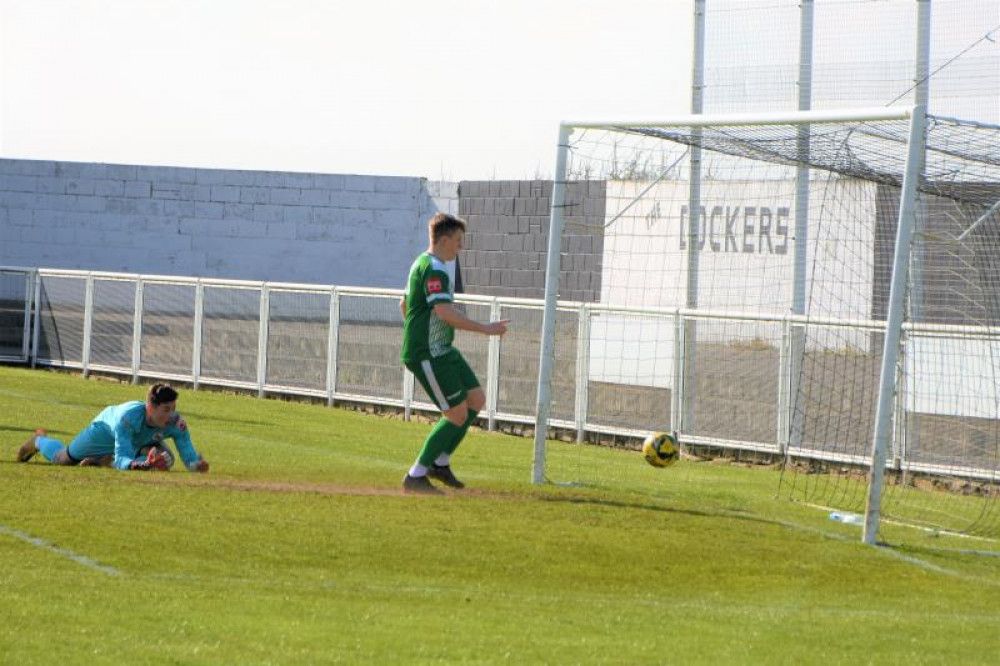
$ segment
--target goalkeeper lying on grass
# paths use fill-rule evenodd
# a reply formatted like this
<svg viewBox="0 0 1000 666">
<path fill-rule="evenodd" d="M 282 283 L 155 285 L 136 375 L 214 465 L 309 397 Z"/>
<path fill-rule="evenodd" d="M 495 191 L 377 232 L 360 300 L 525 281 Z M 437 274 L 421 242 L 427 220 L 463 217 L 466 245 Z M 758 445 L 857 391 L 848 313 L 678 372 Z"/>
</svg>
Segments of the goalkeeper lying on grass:
<svg viewBox="0 0 1000 666">
<path fill-rule="evenodd" d="M 208 472 L 209 464 L 195 450 L 185 421 L 176 411 L 177 391 L 167 384 L 158 383 L 150 386 L 146 402 L 132 401 L 107 407 L 66 447 L 58 440 L 46 437 L 44 430 L 38 430 L 18 449 L 17 460 L 26 462 L 39 452 L 50 462 L 60 465 L 103 465 L 125 470 L 168 470 L 174 461 L 163 440 L 170 437 L 189 471 Z"/>
</svg>

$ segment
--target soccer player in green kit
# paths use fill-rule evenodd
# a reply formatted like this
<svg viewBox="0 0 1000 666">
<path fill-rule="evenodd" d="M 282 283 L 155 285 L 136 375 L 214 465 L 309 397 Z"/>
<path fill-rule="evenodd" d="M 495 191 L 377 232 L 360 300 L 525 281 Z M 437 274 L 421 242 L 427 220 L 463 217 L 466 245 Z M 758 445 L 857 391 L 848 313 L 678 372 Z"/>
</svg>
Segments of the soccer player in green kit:
<svg viewBox="0 0 1000 666">
<path fill-rule="evenodd" d="M 462 247 L 466 224 L 463 219 L 439 212 L 429 222 L 430 248 L 415 259 L 410 269 L 406 290 L 401 303 L 404 325 L 401 359 L 443 414 L 433 426 L 416 461 L 404 478 L 403 487 L 405 492 L 438 494 L 442 492 L 429 481 L 433 478 L 452 488 L 463 488 L 464 484 L 453 474 L 450 465 L 451 456 L 462 441 L 469 427 L 485 404 L 485 395 L 473 371 L 453 343 L 455 328 L 490 335 L 504 336 L 509 320 L 481 323 L 470 319 L 454 306 L 455 261 Z"/>
</svg>

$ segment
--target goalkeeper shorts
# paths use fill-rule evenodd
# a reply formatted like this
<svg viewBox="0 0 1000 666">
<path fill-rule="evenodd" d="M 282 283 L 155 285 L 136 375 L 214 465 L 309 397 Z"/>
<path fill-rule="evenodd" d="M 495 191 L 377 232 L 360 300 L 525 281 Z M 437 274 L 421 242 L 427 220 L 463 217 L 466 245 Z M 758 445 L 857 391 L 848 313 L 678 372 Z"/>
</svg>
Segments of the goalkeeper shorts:
<svg viewBox="0 0 1000 666">
<path fill-rule="evenodd" d="M 94 422 L 90 424 L 88 428 L 79 433 L 67 447 L 67 451 L 71 458 L 78 461 L 88 457 L 97 456 L 113 455 L 115 451 L 115 435 L 106 424 Z"/>
</svg>

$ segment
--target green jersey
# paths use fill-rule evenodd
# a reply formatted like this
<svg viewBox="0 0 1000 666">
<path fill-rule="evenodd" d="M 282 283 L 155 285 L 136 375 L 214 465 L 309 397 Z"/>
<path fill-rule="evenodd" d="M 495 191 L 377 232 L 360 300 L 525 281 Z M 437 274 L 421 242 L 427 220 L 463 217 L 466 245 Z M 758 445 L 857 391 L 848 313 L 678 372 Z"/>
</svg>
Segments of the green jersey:
<svg viewBox="0 0 1000 666">
<path fill-rule="evenodd" d="M 436 304 L 453 302 L 455 262 L 443 262 L 428 251 L 416 258 L 410 269 L 405 295 L 406 311 L 401 359 L 404 364 L 440 357 L 451 351 L 454 337 L 454 328 L 436 316 L 433 309 Z"/>
</svg>

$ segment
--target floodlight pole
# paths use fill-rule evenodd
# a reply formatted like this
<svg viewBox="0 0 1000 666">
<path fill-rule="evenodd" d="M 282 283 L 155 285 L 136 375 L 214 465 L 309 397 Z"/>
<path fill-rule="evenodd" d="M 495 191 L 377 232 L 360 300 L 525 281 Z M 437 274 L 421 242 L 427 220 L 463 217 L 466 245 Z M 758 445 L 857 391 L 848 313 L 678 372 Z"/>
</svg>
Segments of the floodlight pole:
<svg viewBox="0 0 1000 666">
<path fill-rule="evenodd" d="M 915 96 L 914 104 L 928 109 L 929 97 L 929 80 L 931 36 L 930 32 L 931 24 L 931 0 L 917 0 L 918 7 L 916 52 L 914 80 Z"/>
<path fill-rule="evenodd" d="M 798 315 L 806 314 L 806 296 L 808 236 L 808 201 L 810 190 L 810 169 L 808 165 L 810 156 L 810 125 L 804 124 L 797 128 L 797 142 L 800 163 L 796 171 L 796 206 L 794 256 L 793 260 L 794 280 L 792 313 Z M 813 65 L 814 7 L 813 0 L 802 0 L 800 11 L 799 64 L 798 81 L 798 111 L 807 111 L 811 109 Z"/>
<path fill-rule="evenodd" d="M 914 105 L 929 109 L 929 93 L 931 33 L 931 0 L 917 0 L 917 18 L 913 80 L 914 98 Z M 926 243 L 919 243 L 911 253 L 911 281 L 910 292 L 907 299 L 911 321 L 921 321 L 925 301 Z M 892 457 L 894 466 L 900 465 L 905 458 L 907 449 L 915 450 L 919 448 L 920 426 L 896 428 L 900 435 L 895 443 Z M 927 223 L 926 203 L 917 199 L 914 221 L 914 229 L 918 234 L 926 231 Z M 907 408 L 912 408 L 913 395 L 904 387 L 898 390 L 903 392 L 897 402 L 898 419 L 903 422 Z M 925 156 L 921 155 L 918 170 L 919 178 L 923 180 L 925 172 Z M 906 426 L 905 421 L 900 424 Z"/>
<path fill-rule="evenodd" d="M 892 419 L 896 389 L 896 367 L 898 361 L 905 293 L 910 265 L 911 240 L 917 210 L 916 201 L 925 144 L 925 107 L 915 106 L 910 113 L 907 162 L 903 180 L 899 212 L 883 353 L 881 366 L 877 407 L 873 439 L 868 493 L 863 532 L 863 543 L 875 544 L 880 515 L 881 496 L 886 464 L 886 453 L 892 431 Z"/>
<path fill-rule="evenodd" d="M 564 225 L 564 212 L 566 193 L 567 163 L 571 126 L 564 123 L 560 125 L 556 168 L 551 201 L 548 246 L 546 265 L 545 302 L 543 313 L 543 328 L 540 349 L 539 379 L 537 392 L 532 483 L 541 484 L 545 479 L 545 458 L 551 395 L 551 379 L 554 365 L 555 345 L 555 329 L 560 271 L 561 236 Z"/>
<path fill-rule="evenodd" d="M 700 238 L 702 186 L 702 171 L 701 128 L 693 128 L 692 133 L 694 140 L 690 150 L 689 171 L 687 247 L 685 280 L 686 284 L 686 307 L 693 310 L 698 308 L 700 249 Z M 681 344 L 674 347 L 680 352 L 675 360 L 674 384 L 672 391 L 679 393 L 679 398 L 673 402 L 677 407 L 672 429 L 680 439 L 684 432 L 694 431 L 696 381 L 697 321 L 680 316 L 681 323 L 676 333 L 682 336 Z M 694 27 L 691 102 L 691 114 L 702 115 L 704 108 L 705 25 L 705 0 L 694 0 Z"/>
<path fill-rule="evenodd" d="M 795 225 L 793 248 L 793 293 L 791 315 L 806 315 L 806 307 L 809 221 L 810 173 L 810 125 L 804 124 L 797 127 L 797 150 L 799 163 L 796 168 Z M 779 425 L 778 438 L 779 452 L 787 456 L 791 449 L 800 446 L 803 427 L 803 414 L 796 406 L 801 380 L 801 374 L 805 350 L 806 328 L 800 324 L 789 325 L 788 345 L 782 348 L 787 356 L 782 368 L 783 372 L 779 386 Z M 802 0 L 800 8 L 798 82 L 798 111 L 807 111 L 811 109 L 813 67 L 814 7 L 813 0 Z"/>
</svg>

